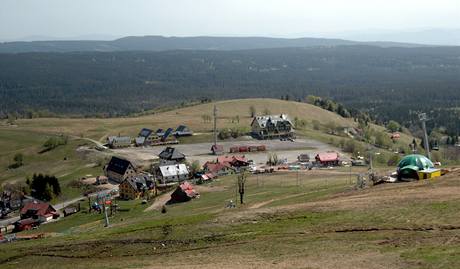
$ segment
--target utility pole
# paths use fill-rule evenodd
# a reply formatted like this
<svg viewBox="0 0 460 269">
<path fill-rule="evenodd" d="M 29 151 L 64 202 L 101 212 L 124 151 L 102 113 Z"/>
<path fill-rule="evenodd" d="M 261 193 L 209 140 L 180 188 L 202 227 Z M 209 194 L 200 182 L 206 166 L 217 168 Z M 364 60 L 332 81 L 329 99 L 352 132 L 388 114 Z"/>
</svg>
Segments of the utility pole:
<svg viewBox="0 0 460 269">
<path fill-rule="evenodd" d="M 420 121 L 421 121 L 424 134 L 424 145 L 426 152 L 427 158 L 431 160 L 431 156 L 429 146 L 428 137 L 426 127 L 426 121 L 428 120 L 427 117 L 426 113 L 421 113 L 419 114 L 418 115 Z"/>
<path fill-rule="evenodd" d="M 217 142 L 217 108 L 215 104 L 214 106 L 213 112 L 214 122 L 213 130 L 214 134 L 214 147 L 216 150 Z"/>
</svg>

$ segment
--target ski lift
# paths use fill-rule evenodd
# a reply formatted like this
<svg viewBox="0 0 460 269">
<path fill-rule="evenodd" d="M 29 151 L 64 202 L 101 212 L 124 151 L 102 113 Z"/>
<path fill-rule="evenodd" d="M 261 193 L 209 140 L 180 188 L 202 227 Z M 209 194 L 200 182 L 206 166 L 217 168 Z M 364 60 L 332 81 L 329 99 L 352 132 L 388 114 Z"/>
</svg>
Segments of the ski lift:
<svg viewBox="0 0 460 269">
<path fill-rule="evenodd" d="M 433 143 L 432 148 L 432 150 L 439 151 L 439 147 L 438 142 L 436 139 Z"/>
</svg>

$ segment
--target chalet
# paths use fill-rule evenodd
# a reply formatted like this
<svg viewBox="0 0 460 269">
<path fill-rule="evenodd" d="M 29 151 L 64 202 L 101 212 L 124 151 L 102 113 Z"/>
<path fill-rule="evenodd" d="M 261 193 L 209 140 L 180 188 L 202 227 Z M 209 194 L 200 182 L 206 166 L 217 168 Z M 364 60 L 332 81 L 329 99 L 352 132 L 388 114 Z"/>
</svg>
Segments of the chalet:
<svg viewBox="0 0 460 269">
<path fill-rule="evenodd" d="M 193 133 L 191 129 L 184 125 L 179 125 L 177 129 L 175 130 L 174 135 L 178 137 L 185 136 L 189 136 L 193 135 Z"/>
<path fill-rule="evenodd" d="M 59 215 L 55 209 L 48 203 L 34 200 L 35 201 L 27 202 L 20 211 L 20 215 L 21 219 L 26 219 L 31 218 L 40 222 L 45 222 L 55 218 L 59 217 Z"/>
<path fill-rule="evenodd" d="M 120 183 L 127 178 L 135 176 L 137 173 L 134 165 L 129 161 L 125 159 L 120 158 L 113 156 L 108 164 L 105 168 L 105 174 L 109 179 L 114 181 L 118 183 Z"/>
<path fill-rule="evenodd" d="M 190 201 L 191 199 L 195 198 L 200 195 L 194 190 L 192 185 L 188 182 L 184 182 L 177 186 L 177 187 L 175 191 L 171 194 L 171 198 L 168 202 L 168 204 L 170 204 L 184 202 Z"/>
<path fill-rule="evenodd" d="M 177 164 L 185 162 L 185 155 L 176 149 L 172 147 L 166 147 L 159 155 L 160 161 L 160 165 L 166 165 Z"/>
<path fill-rule="evenodd" d="M 155 185 L 151 175 L 146 174 L 142 174 L 137 176 L 128 178 L 123 181 L 119 186 L 119 194 L 120 198 L 124 199 L 129 200 L 137 199 L 143 196 L 146 192 L 154 190 Z"/>
<path fill-rule="evenodd" d="M 152 130 L 147 128 L 143 128 L 139 133 L 137 138 L 135 140 L 136 146 L 146 146 L 158 144 L 161 142 L 161 136 L 160 136 Z"/>
<path fill-rule="evenodd" d="M 107 144 L 108 144 L 110 148 L 118 148 L 127 147 L 131 146 L 132 142 L 132 141 L 131 137 L 125 136 L 109 136 L 107 139 Z"/>
<path fill-rule="evenodd" d="M 287 115 L 282 114 L 279 115 L 258 116 L 254 118 L 251 124 L 252 131 L 252 135 L 257 138 L 261 139 L 282 138 L 293 137 L 294 134 L 293 129 L 293 125 L 291 121 Z"/>
<path fill-rule="evenodd" d="M 316 162 L 321 165 L 324 166 L 335 166 L 339 165 L 339 156 L 337 152 L 328 152 L 324 153 L 318 153 L 315 157 Z"/>
<path fill-rule="evenodd" d="M 205 171 L 205 175 L 209 173 L 210 173 L 215 176 L 222 176 L 234 173 L 235 172 L 235 168 L 234 168 L 229 164 L 231 163 L 221 163 L 217 162 L 217 163 L 210 162 L 206 162 L 203 167 L 204 171 Z"/>
<path fill-rule="evenodd" d="M 186 180 L 189 178 L 189 172 L 185 164 L 176 164 L 172 165 L 164 165 L 159 167 L 157 171 L 157 176 L 159 180 L 163 183 L 178 182 Z"/>
</svg>

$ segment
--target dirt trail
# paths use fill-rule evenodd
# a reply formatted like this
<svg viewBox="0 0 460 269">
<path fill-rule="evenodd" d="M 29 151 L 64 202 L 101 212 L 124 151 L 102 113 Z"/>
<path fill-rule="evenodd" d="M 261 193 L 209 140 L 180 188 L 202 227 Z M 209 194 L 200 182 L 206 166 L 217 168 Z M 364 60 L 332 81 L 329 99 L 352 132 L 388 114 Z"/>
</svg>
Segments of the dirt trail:
<svg viewBox="0 0 460 269">
<path fill-rule="evenodd" d="M 162 194 L 156 198 L 152 205 L 145 209 L 144 212 L 152 211 L 155 210 L 159 210 L 170 200 L 172 192 L 174 191 L 169 191 L 169 192 Z"/>
</svg>

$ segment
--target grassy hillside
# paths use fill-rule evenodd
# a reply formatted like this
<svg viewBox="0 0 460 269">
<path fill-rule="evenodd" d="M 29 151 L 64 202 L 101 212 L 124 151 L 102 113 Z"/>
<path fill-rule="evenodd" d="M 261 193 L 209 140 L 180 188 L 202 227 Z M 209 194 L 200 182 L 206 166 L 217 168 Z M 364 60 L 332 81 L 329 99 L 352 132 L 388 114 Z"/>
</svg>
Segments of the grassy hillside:
<svg viewBox="0 0 460 269">
<path fill-rule="evenodd" d="M 202 197 L 187 203 L 169 206 L 166 215 L 156 211 L 144 211 L 149 205 L 141 205 L 139 201 L 119 202 L 121 207 L 130 210 L 121 212 L 111 218 L 111 228 L 103 228 L 102 214 L 89 213 L 85 210 L 62 221 L 45 225 L 32 233 L 44 232 L 53 237 L 0 245 L 0 265 L 4 268 L 16 268 L 20 265 L 36 268 L 179 268 L 183 267 L 192 268 L 303 268 L 307 265 L 313 268 L 364 268 L 369 269 L 392 268 L 459 268 L 460 243 L 457 239 L 460 235 L 457 220 L 459 216 L 459 188 L 458 173 L 430 182 L 418 182 L 380 185 L 362 190 L 355 190 L 348 171 L 344 169 L 336 171 L 309 171 L 299 174 L 287 172 L 264 176 L 252 176 L 247 179 L 246 190 L 246 204 L 233 209 L 224 208 L 228 199 L 235 199 L 235 178 L 231 176 L 197 188 Z M 362 171 L 353 169 L 352 174 Z"/>
<path fill-rule="evenodd" d="M 63 118 L 46 118 L 17 120 L 16 123 L 20 129 L 37 131 L 47 133 L 64 133 L 72 135 L 87 137 L 98 140 L 102 140 L 108 135 L 137 135 L 140 129 L 144 127 L 155 129 L 160 128 L 176 127 L 180 124 L 185 124 L 189 126 L 196 132 L 207 132 L 212 130 L 212 122 L 205 123 L 202 118 L 203 115 L 207 115 L 212 116 L 214 103 L 217 107 L 219 116 L 218 128 L 230 127 L 236 124 L 231 122 L 232 118 L 240 116 L 240 126 L 249 126 L 251 120 L 249 110 L 250 106 L 254 106 L 258 115 L 268 112 L 272 114 L 287 114 L 293 119 L 296 117 L 308 121 L 317 120 L 323 123 L 334 122 L 339 125 L 346 126 L 352 126 L 355 124 L 348 119 L 344 119 L 336 114 L 312 105 L 303 103 L 273 99 L 239 99 L 203 104 L 164 112 L 160 112 L 145 116 L 125 118 L 110 118 L 106 119 L 84 118 L 75 119 Z"/>
<path fill-rule="evenodd" d="M 103 142 L 108 135 L 125 135 L 136 136 L 141 128 L 147 127 L 152 129 L 174 127 L 184 123 L 189 126 L 198 134 L 191 138 L 187 138 L 182 141 L 186 143 L 211 141 L 212 122 L 204 122 L 202 116 L 207 115 L 212 116 L 213 105 L 217 106 L 219 115 L 218 128 L 243 127 L 248 129 L 252 120 L 250 116 L 250 107 L 253 105 L 258 115 L 268 112 L 272 114 L 287 114 L 293 119 L 303 120 L 307 124 L 297 129 L 300 135 L 327 142 L 350 139 L 326 134 L 326 125 L 333 123 L 337 126 L 357 126 L 353 120 L 344 118 L 334 113 L 309 104 L 275 99 L 239 99 L 203 104 L 162 112 L 152 112 L 152 114 L 137 117 L 100 119 L 92 118 L 42 118 L 17 120 L 14 126 L 0 125 L 0 145 L 2 149 L 0 153 L 0 182 L 22 180 L 36 172 L 51 173 L 61 177 L 68 177 L 76 171 L 81 171 L 75 175 L 81 176 L 85 173 L 100 173 L 100 167 L 94 168 L 88 168 L 95 161 L 78 154 L 74 151 L 80 144 L 91 144 L 86 138 L 97 140 Z M 42 146 L 49 136 L 67 134 L 70 138 L 70 143 L 52 151 L 41 154 Z M 23 153 L 25 166 L 16 169 L 7 169 L 16 153 Z M 408 145 L 413 138 L 403 134 L 400 145 Z M 316 119 L 320 124 L 321 129 L 315 130 L 312 123 Z M 375 126 L 373 127 L 382 131 L 381 127 Z M 238 115 L 239 122 L 235 121 Z"/>
</svg>

